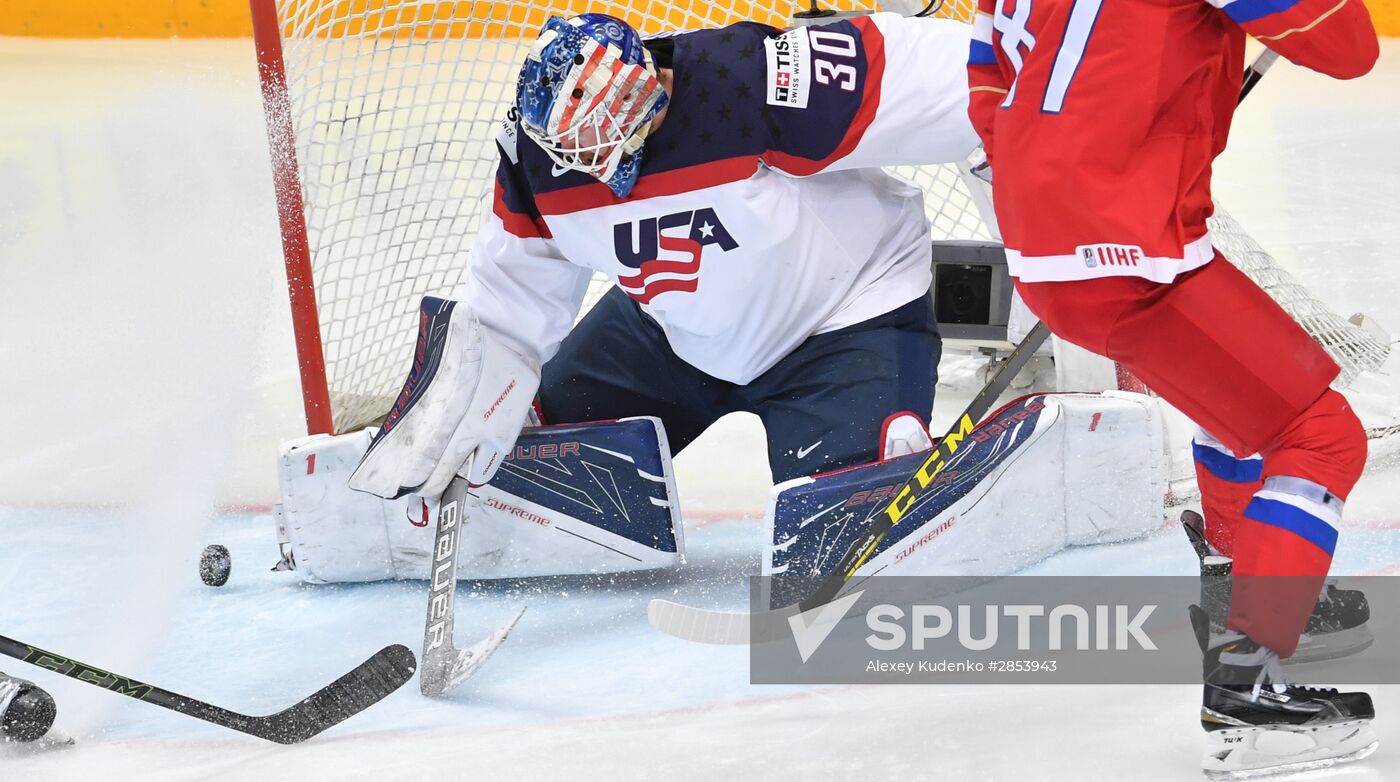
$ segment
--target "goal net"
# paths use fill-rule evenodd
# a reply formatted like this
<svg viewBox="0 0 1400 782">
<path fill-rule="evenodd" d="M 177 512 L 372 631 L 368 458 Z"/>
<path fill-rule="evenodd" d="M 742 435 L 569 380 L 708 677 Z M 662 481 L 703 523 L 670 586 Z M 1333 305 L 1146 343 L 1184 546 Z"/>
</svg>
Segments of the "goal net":
<svg viewBox="0 0 1400 782">
<path fill-rule="evenodd" d="M 251 0 L 309 430 L 313 432 L 346 431 L 375 422 L 386 413 L 411 361 L 418 303 L 424 294 L 452 295 L 464 281 L 467 253 L 485 209 L 496 166 L 494 128 L 512 102 L 516 73 L 527 48 L 547 17 L 593 11 L 622 17 L 644 34 L 718 26 L 750 19 L 783 28 L 802 7 L 785 0 Z M 1384 362 L 1389 347 L 1320 305 L 1222 212 L 1212 227 L 1222 251 L 1264 285 L 1343 364 L 1342 384 Z M 994 239 L 955 165 L 894 169 L 924 186 L 935 239 Z M 975 6 L 972 0 L 945 0 L 932 14 L 970 23 Z M 842 0 L 823 4 L 844 11 L 878 11 L 876 0 Z M 600 294 L 606 282 L 595 279 L 588 304 Z M 915 11 L 918 4 L 902 2 L 889 10 Z"/>
</svg>

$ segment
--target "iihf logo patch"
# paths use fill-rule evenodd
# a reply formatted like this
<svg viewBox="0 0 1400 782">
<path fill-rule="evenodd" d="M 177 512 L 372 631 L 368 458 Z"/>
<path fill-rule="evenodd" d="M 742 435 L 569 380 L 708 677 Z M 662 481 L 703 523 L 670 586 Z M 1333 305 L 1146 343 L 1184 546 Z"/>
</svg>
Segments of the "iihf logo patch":
<svg viewBox="0 0 1400 782">
<path fill-rule="evenodd" d="M 1081 245 L 1075 249 L 1080 254 L 1088 268 L 1105 267 L 1138 267 L 1143 261 L 1145 256 L 1141 246 L 1106 243 L 1091 245 Z"/>
<path fill-rule="evenodd" d="M 623 266 L 637 270 L 638 274 L 618 277 L 619 286 L 629 296 L 645 305 L 660 294 L 670 292 L 693 292 L 697 290 L 701 259 L 705 246 L 717 244 L 725 253 L 739 246 L 723 225 L 712 208 L 701 208 L 638 221 L 614 224 L 615 255 Z"/>
</svg>

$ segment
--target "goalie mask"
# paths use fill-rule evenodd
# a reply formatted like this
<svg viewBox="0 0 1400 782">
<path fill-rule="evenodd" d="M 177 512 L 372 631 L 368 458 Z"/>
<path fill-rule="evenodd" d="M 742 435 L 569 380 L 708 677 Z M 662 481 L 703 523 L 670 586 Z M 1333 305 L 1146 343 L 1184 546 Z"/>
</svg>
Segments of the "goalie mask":
<svg viewBox="0 0 1400 782">
<path fill-rule="evenodd" d="M 627 197 L 638 178 L 643 142 L 658 111 L 666 105 L 668 98 L 657 78 L 653 61 L 638 33 L 621 20 L 602 14 L 584 14 L 567 19 L 551 17 L 528 53 L 518 79 L 516 100 L 523 130 L 561 167 L 584 172 L 607 184 L 618 197 Z"/>
</svg>

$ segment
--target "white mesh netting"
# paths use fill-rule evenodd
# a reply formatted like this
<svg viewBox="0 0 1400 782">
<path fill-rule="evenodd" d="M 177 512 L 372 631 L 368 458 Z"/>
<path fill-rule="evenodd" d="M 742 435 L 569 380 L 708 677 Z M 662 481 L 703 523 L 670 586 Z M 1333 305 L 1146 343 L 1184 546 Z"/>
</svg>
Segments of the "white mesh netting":
<svg viewBox="0 0 1400 782">
<path fill-rule="evenodd" d="M 476 231 L 495 171 L 494 127 L 510 104 L 518 62 L 548 15 L 596 11 L 621 16 L 645 34 L 754 20 L 784 27 L 800 6 L 787 0 L 488 1 L 412 0 L 255 0 L 277 6 L 323 347 L 335 431 L 343 431 L 370 423 L 385 414 L 411 361 L 418 302 L 423 294 L 452 294 L 463 282 L 467 252 Z M 1321 307 L 1223 214 L 1215 226 L 1226 252 L 1276 293 L 1342 363 L 1349 377 L 1384 360 L 1386 346 Z M 924 186 L 935 239 L 991 239 L 955 166 L 896 169 Z M 935 15 L 971 21 L 972 0 L 946 0 Z M 876 0 L 845 0 L 830 4 L 842 10 L 875 10 Z M 590 293 L 590 304 L 605 286 L 600 279 Z"/>
</svg>

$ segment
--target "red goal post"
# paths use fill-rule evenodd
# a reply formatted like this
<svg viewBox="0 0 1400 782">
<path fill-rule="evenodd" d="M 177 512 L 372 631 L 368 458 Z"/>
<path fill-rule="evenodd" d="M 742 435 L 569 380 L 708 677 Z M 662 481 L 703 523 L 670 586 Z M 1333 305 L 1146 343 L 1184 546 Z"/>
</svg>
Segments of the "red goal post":
<svg viewBox="0 0 1400 782">
<path fill-rule="evenodd" d="M 296 156 L 295 139 L 291 117 L 278 16 L 274 0 L 250 0 L 252 20 L 274 183 L 301 384 L 308 434 L 332 433 L 334 429 L 316 301 L 315 284 L 305 222 L 305 211 Z"/>
</svg>

